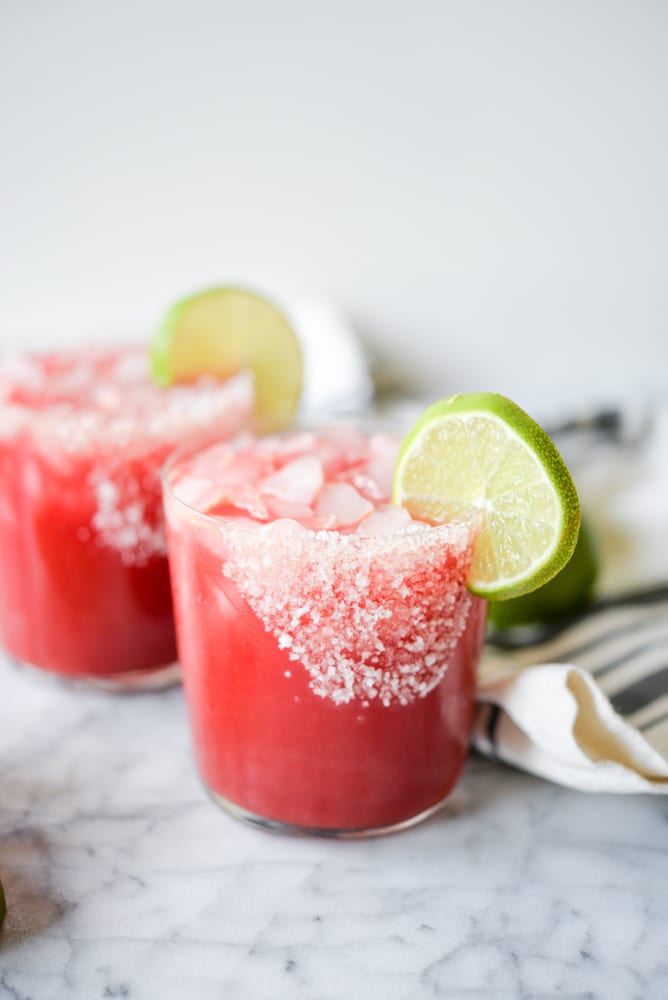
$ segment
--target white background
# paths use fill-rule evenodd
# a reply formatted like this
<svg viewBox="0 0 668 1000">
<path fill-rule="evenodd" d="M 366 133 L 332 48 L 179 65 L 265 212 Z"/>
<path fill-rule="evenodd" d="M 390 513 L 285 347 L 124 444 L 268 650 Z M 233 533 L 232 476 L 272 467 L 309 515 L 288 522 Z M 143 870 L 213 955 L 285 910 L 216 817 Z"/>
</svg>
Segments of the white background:
<svg viewBox="0 0 668 1000">
<path fill-rule="evenodd" d="M 478 388 L 500 390 L 533 407 L 668 396 L 666 329 L 668 308 L 668 2 L 517 1 L 503 2 L 242 0 L 235 2 L 0 0 L 0 347 L 133 332 L 148 337 L 164 307 L 181 294 L 211 283 L 241 280 L 286 298 L 319 296 L 343 309 L 375 352 L 417 378 L 431 395 Z"/>
</svg>

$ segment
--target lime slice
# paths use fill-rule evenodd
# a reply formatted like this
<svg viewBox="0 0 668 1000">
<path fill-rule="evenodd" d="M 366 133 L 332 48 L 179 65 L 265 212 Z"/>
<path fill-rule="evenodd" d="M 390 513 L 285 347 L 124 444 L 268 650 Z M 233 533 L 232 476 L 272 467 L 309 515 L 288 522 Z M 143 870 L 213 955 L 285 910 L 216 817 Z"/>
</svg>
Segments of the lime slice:
<svg viewBox="0 0 668 1000">
<path fill-rule="evenodd" d="M 171 308 L 162 320 L 151 347 L 151 368 L 154 379 L 165 387 L 176 381 L 190 381 L 205 373 L 224 379 L 244 369 L 251 370 L 254 376 L 256 424 L 260 430 L 277 430 L 287 425 L 297 409 L 302 387 L 302 361 L 298 340 L 286 318 L 276 307 L 260 295 L 238 287 L 221 287 L 207 290 L 182 300 Z"/>
<path fill-rule="evenodd" d="M 533 419 L 508 398 L 492 393 L 458 395 L 439 401 L 427 409 L 403 441 L 394 471 L 393 501 L 404 505 L 413 516 L 436 524 L 462 517 L 476 517 L 477 532 L 468 580 L 469 590 L 487 599 L 504 600 L 530 592 L 554 577 L 570 558 L 577 541 L 580 517 L 578 496 L 568 470 L 552 440 Z"/>
<path fill-rule="evenodd" d="M 596 544 L 587 520 L 583 517 L 576 546 L 570 560 L 550 581 L 532 592 L 509 600 L 489 603 L 488 622 L 497 630 L 504 630 L 527 626 L 550 624 L 580 612 L 590 604 L 593 598 L 599 563 Z"/>
</svg>

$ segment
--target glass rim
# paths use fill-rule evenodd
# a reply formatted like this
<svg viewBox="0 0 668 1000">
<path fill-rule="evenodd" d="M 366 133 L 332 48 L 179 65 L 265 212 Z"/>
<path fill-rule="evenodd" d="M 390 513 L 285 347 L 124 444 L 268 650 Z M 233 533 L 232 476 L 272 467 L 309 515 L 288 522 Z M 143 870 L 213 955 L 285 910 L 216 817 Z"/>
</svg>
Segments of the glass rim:
<svg viewBox="0 0 668 1000">
<path fill-rule="evenodd" d="M 118 450 L 140 441 L 173 449 L 204 431 L 207 422 L 219 422 L 230 413 L 242 408 L 246 421 L 254 404 L 250 376 L 245 368 L 222 381 L 178 383 L 163 388 L 151 376 L 149 352 L 145 345 L 136 343 L 106 344 L 91 343 L 78 348 L 51 348 L 39 351 L 17 351 L 0 357 L 0 438 L 9 440 L 24 432 L 38 440 L 57 440 L 65 444 L 67 451 L 76 452 L 102 447 Z M 54 399 L 49 397 L 47 383 L 51 381 L 44 366 L 52 358 L 65 360 L 65 374 L 83 372 L 86 377 Z M 119 393 L 118 405 L 105 409 L 86 396 L 99 384 L 98 362 L 110 358 L 111 368 L 104 376 Z M 3 394 L 22 386 L 20 365 L 35 365 L 40 380 L 38 386 L 28 387 L 28 397 L 25 401 L 8 398 Z M 122 366 L 128 362 L 142 366 L 124 380 Z M 85 438 L 80 447 L 74 446 L 71 437 L 85 431 Z M 210 400 L 210 413 L 200 412 L 203 400 Z"/>
<path fill-rule="evenodd" d="M 217 445 L 233 446 L 235 442 L 260 440 L 275 437 L 284 437 L 343 425 L 378 434 L 383 433 L 396 434 L 399 444 L 406 431 L 399 428 L 397 422 L 375 413 L 366 414 L 345 411 L 307 414 L 285 428 L 272 433 L 259 435 L 254 433 L 252 429 L 243 430 L 228 439 L 204 434 L 179 444 L 170 454 L 162 465 L 160 478 L 164 494 L 170 497 L 186 510 L 207 522 L 219 526 L 229 520 L 224 517 L 207 513 L 180 496 L 169 478 L 178 462 L 188 456 L 193 456 Z M 266 523 L 258 521 L 256 526 L 260 528 L 278 519 L 274 518 Z M 314 529 L 304 528 L 307 533 L 315 534 Z"/>
<path fill-rule="evenodd" d="M 209 514 L 180 496 L 169 478 L 178 462 L 185 458 L 199 454 L 216 445 L 234 446 L 234 442 L 259 440 L 272 437 L 283 437 L 342 424 L 364 430 L 369 427 L 377 429 L 377 433 L 389 432 L 396 435 L 398 447 L 404 435 L 393 421 L 380 415 L 350 414 L 343 420 L 340 414 L 320 415 L 315 418 L 297 422 L 273 434 L 256 435 L 250 428 L 227 439 L 205 434 L 182 443 L 173 450 L 162 465 L 160 476 L 164 500 L 169 497 L 182 511 L 186 511 L 190 519 L 195 519 L 219 531 L 222 525 L 234 523 L 238 518 L 231 516 Z M 415 533 L 395 531 L 386 534 L 372 535 L 352 533 L 344 534 L 338 530 L 316 529 L 301 526 L 305 535 L 312 538 L 326 536 L 331 541 L 345 538 L 348 545 L 353 539 L 363 546 L 375 541 L 415 537 Z M 470 525 L 470 519 L 466 514 L 441 524 L 433 524 L 410 517 L 413 525 L 441 535 L 443 545 L 456 544 L 458 531 Z M 267 521 L 256 521 L 251 518 L 252 524 L 245 523 L 247 528 L 260 531 L 280 519 L 274 518 Z"/>
</svg>

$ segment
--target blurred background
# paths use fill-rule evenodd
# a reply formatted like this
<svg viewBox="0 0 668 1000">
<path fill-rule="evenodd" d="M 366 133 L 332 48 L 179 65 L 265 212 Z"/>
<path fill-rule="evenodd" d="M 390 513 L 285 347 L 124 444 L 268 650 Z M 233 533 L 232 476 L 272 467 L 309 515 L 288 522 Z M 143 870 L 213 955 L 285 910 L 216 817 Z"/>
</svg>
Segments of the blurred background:
<svg viewBox="0 0 668 1000">
<path fill-rule="evenodd" d="M 243 281 L 290 302 L 312 301 L 335 308 L 358 333 L 383 385 L 398 383 L 433 398 L 458 390 L 494 389 L 539 412 L 668 397 L 666 336 L 668 307 L 668 5 L 665 1 L 414 0 L 410 2 L 270 0 L 172 2 L 168 0 L 1 0 L 0 16 L 0 350 L 86 338 L 149 336 L 164 308 L 181 295 L 212 283 Z"/>
</svg>

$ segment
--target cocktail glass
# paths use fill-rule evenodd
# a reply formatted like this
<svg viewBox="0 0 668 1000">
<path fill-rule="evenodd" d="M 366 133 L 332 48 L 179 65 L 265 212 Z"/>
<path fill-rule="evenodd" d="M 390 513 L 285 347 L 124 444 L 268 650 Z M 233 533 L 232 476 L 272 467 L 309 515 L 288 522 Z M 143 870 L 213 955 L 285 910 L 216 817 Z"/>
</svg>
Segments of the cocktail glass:
<svg viewBox="0 0 668 1000">
<path fill-rule="evenodd" d="M 407 827 L 438 809 L 455 786 L 466 759 L 473 712 L 476 669 L 483 640 L 487 605 L 465 589 L 476 526 L 464 520 L 439 526 L 412 521 L 407 511 L 389 502 L 393 466 L 400 441 L 396 436 L 333 425 L 260 439 L 245 435 L 233 442 L 177 451 L 166 464 L 163 481 L 179 652 L 198 768 L 206 787 L 221 806 L 240 818 L 265 827 L 335 836 L 361 836 Z"/>
<path fill-rule="evenodd" d="M 110 688 L 157 687 L 175 680 L 176 650 L 160 486 L 160 469 L 167 455 L 181 443 L 201 434 L 232 435 L 247 424 L 253 401 L 251 376 L 242 373 L 225 383 L 208 380 L 164 390 L 151 383 L 145 351 L 132 347 L 112 350 L 91 349 L 2 359 L 0 368 L 0 643 L 16 661 L 68 678 Z"/>
</svg>

